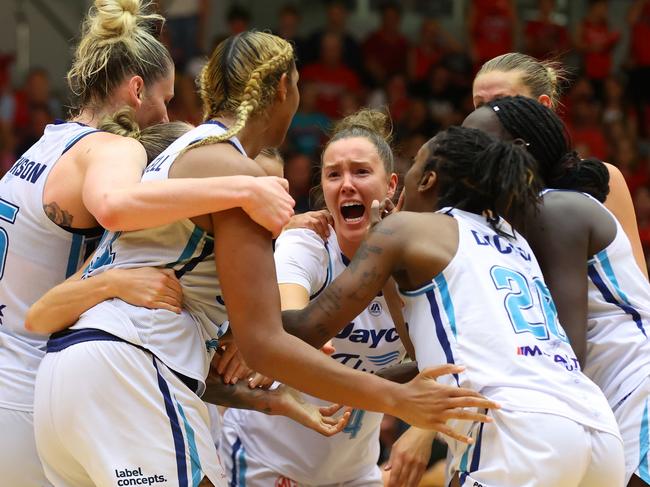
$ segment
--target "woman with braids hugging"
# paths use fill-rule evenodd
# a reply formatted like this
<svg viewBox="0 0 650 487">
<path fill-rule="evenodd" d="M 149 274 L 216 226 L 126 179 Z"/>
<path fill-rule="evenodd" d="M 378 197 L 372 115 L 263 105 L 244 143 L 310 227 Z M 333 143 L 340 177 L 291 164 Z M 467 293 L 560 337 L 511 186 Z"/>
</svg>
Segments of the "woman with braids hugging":
<svg viewBox="0 0 650 487">
<path fill-rule="evenodd" d="M 271 234 L 239 209 L 204 215 L 141 231 L 108 233 L 104 238 L 85 275 L 96 276 L 111 269 L 149 266 L 173 269 L 181 284 L 184 299 L 181 313 L 137 307 L 118 299 L 104 301 L 87 310 L 71 328 L 52 335 L 37 377 L 35 407 L 36 442 L 48 476 L 58 486 L 114 485 L 127 478 L 146 477 L 150 483 L 167 481 L 171 485 L 196 485 L 206 475 L 216 486 L 227 484 L 208 430 L 207 410 L 200 398 L 215 350 L 226 327 L 231 327 L 235 341 L 246 362 L 255 370 L 315 396 L 362 409 L 388 412 L 421 427 L 442 428 L 447 418 L 473 417 L 483 421 L 486 416 L 464 411 L 462 407 L 496 407 L 476 393 L 437 384 L 435 376 L 461 370 L 451 365 L 436 371 L 424 371 L 408 384 L 396 384 L 339 364 L 283 329 L 271 245 Z M 141 180 L 147 184 L 168 180 L 237 175 L 262 176 L 262 169 L 252 160 L 264 148 L 281 144 L 298 104 L 297 74 L 291 45 L 278 37 L 263 32 L 245 32 L 219 43 L 200 75 L 201 89 L 206 122 L 180 137 L 148 165 Z"/>
<path fill-rule="evenodd" d="M 650 319 L 650 284 L 635 263 L 630 241 L 619 222 L 603 204 L 608 194 L 608 171 L 601 161 L 592 159 L 582 160 L 571 149 L 566 130 L 561 120 L 549 109 L 530 98 L 508 97 L 488 102 L 467 117 L 463 125 L 480 129 L 505 140 L 520 139 L 526 142 L 528 150 L 537 160 L 541 177 L 546 188 L 540 210 L 520 226 L 539 261 L 562 323 L 584 371 L 604 392 L 615 415 L 625 445 L 626 481 L 630 487 L 650 486 L 648 463 L 650 440 L 648 432 L 648 402 L 650 398 L 650 342 L 648 338 Z"/>
</svg>

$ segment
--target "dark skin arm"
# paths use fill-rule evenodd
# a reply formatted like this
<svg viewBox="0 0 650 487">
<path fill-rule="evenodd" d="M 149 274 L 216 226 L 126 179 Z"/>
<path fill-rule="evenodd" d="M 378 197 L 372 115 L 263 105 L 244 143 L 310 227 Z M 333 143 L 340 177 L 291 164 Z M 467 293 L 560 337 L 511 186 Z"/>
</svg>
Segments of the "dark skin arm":
<svg viewBox="0 0 650 487">
<path fill-rule="evenodd" d="M 557 191 L 545 194 L 538 214 L 529 218 L 524 233 L 538 261 L 558 312 L 558 317 L 581 364 L 585 366 L 586 348 L 588 269 L 587 262 L 589 258 L 607 245 L 614 238 L 616 227 L 612 218 L 597 204 L 583 195 L 575 192 Z M 603 223 L 603 216 L 608 217 L 604 219 L 609 225 Z"/>
<path fill-rule="evenodd" d="M 406 362 L 388 367 L 376 372 L 377 376 L 384 378 L 393 382 L 402 383 L 402 384 L 408 382 L 417 376 L 418 372 L 418 367 L 417 362 Z"/>
</svg>

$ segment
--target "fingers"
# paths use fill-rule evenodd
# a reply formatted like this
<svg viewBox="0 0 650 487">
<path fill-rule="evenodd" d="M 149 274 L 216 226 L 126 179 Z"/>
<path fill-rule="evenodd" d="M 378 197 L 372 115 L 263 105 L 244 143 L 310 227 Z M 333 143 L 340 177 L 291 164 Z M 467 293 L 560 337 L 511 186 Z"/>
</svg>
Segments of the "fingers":
<svg viewBox="0 0 650 487">
<path fill-rule="evenodd" d="M 348 411 L 344 413 L 334 425 L 327 425 L 327 434 L 324 436 L 332 436 L 340 432 L 347 426 L 351 413 Z"/>
<path fill-rule="evenodd" d="M 399 454 L 391 452 L 391 455 L 386 469 L 391 471 L 388 482 L 387 487 L 400 487 L 404 479 L 404 471 L 401 459 Z"/>
<path fill-rule="evenodd" d="M 338 412 L 344 406 L 337 404 L 331 404 L 333 405 L 320 407 L 319 410 L 320 414 L 326 417 L 332 416 Z"/>
<path fill-rule="evenodd" d="M 454 364 L 444 364 L 439 366 L 426 368 L 419 373 L 418 377 L 426 378 L 435 379 L 440 376 L 450 374 L 457 374 L 462 373 L 465 369 L 465 367 Z"/>
<path fill-rule="evenodd" d="M 217 365 L 217 370 L 219 374 L 223 375 L 230 362 L 238 350 L 236 346 L 230 345 L 224 349 L 219 361 Z"/>
<path fill-rule="evenodd" d="M 420 463 L 416 463 L 406 470 L 407 476 L 405 483 L 405 487 L 418 487 L 425 471 L 427 466 L 428 465 Z"/>
<path fill-rule="evenodd" d="M 439 432 L 451 438 L 464 443 L 469 444 L 473 444 L 474 440 L 468 436 L 460 434 L 448 426 L 444 424 L 440 423 L 441 424 L 434 425 L 431 429 Z"/>
<path fill-rule="evenodd" d="M 370 225 L 373 226 L 377 224 L 381 221 L 381 203 L 377 200 L 373 200 L 371 204 L 370 213 Z"/>
<path fill-rule="evenodd" d="M 336 351 L 336 349 L 333 345 L 331 340 L 330 340 L 324 344 L 321 348 L 321 351 L 325 354 L 329 356 L 333 355 Z"/>
<path fill-rule="evenodd" d="M 267 377 L 259 373 L 255 373 L 252 378 L 249 379 L 249 387 L 252 389 L 259 387 L 266 388 L 273 383 L 273 379 Z"/>
<path fill-rule="evenodd" d="M 288 180 L 284 178 L 274 177 L 274 178 L 279 185 L 287 192 L 289 191 L 289 184 Z"/>
<path fill-rule="evenodd" d="M 494 421 L 494 419 L 484 414 L 479 413 L 459 408 L 457 409 L 451 409 L 442 414 L 445 420 L 456 419 L 465 420 L 474 422 L 478 422 L 489 423 Z"/>
<path fill-rule="evenodd" d="M 467 408 L 490 409 L 499 409 L 501 408 L 500 404 L 490 400 L 483 397 L 471 397 L 462 396 L 458 397 L 448 398 L 448 403 L 452 406 L 456 408 Z"/>
</svg>

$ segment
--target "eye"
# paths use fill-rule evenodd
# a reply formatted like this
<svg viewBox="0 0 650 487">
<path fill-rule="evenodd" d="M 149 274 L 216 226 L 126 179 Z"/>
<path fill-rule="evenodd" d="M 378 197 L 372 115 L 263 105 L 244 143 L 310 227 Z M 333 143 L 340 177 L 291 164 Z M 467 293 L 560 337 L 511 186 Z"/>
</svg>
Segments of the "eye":
<svg viewBox="0 0 650 487">
<path fill-rule="evenodd" d="M 362 175 L 367 175 L 371 174 L 371 171 L 369 169 L 365 168 L 361 168 L 357 170 L 357 174 Z"/>
<path fill-rule="evenodd" d="M 326 176 L 329 179 L 333 179 L 339 176 L 339 173 L 335 171 L 334 171 L 327 173 Z"/>
</svg>

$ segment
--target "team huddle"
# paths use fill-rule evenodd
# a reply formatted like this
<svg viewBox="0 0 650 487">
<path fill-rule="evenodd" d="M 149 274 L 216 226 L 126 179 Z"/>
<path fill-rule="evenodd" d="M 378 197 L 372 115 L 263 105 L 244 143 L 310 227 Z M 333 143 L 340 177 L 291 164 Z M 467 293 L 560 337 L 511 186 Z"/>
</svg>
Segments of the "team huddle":
<svg viewBox="0 0 650 487">
<path fill-rule="evenodd" d="M 474 110 L 461 125 L 434 134 L 420 149 L 403 181 L 404 191 L 396 208 L 391 204 L 397 189 L 388 114 L 365 108 L 337 123 L 321 154 L 320 180 L 326 211 L 295 216 L 278 151 L 299 104 L 298 77 L 292 45 L 276 35 L 250 30 L 219 43 L 197 80 L 206 122 L 197 126 L 167 120 L 166 104 L 173 97 L 174 67 L 169 52 L 154 35 L 163 19 L 145 11 L 138 0 L 96 0 L 86 19 L 67 81 L 78 102 L 73 118 L 49 126 L 0 182 L 0 484 L 7 487 L 160 486 L 383 486 L 384 480 L 377 464 L 382 413 L 399 417 L 411 426 L 399 440 L 402 448 L 428 455 L 436 434 L 447 440 L 446 484 L 465 486 L 615 487 L 649 485 L 650 289 L 629 192 L 618 169 L 596 159 L 582 159 L 572 150 L 566 129 L 557 115 L 557 73 L 552 65 L 516 52 L 485 62 L 474 81 Z M 417 485 L 423 471 L 395 464 L 389 485 Z"/>
</svg>

